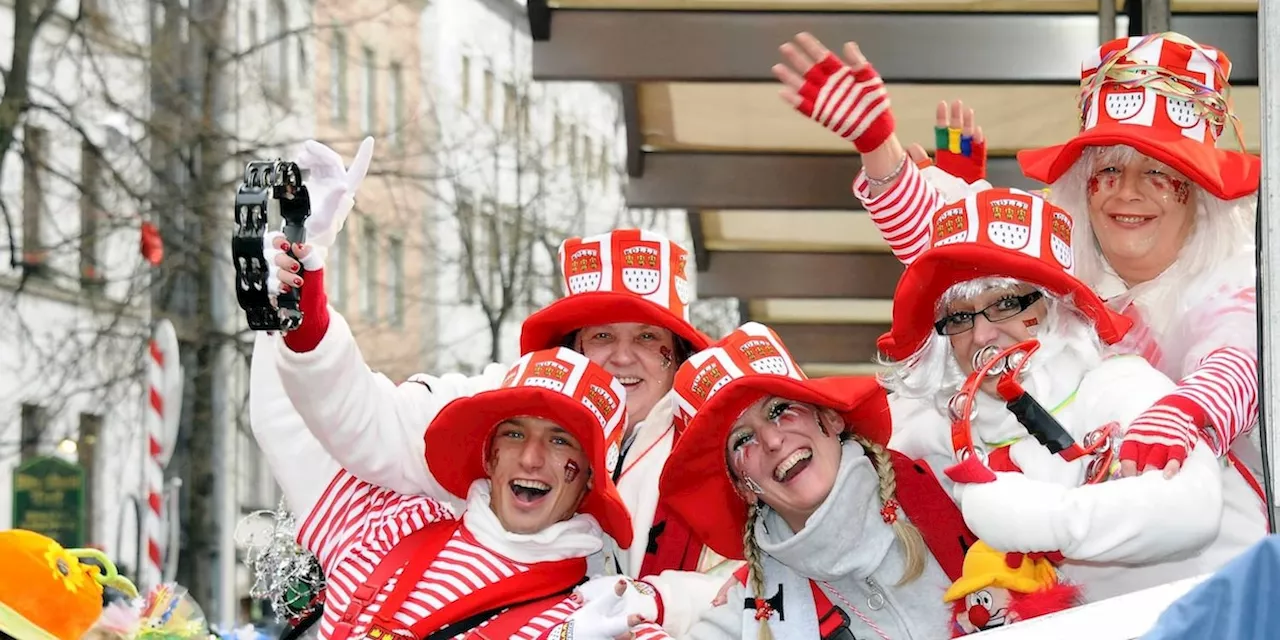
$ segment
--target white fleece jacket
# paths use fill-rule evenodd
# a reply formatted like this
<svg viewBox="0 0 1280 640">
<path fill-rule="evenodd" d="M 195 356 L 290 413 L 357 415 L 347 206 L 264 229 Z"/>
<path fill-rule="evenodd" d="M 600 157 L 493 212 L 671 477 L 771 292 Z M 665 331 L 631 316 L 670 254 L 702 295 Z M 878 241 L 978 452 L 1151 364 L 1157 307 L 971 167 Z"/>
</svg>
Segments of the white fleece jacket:
<svg viewBox="0 0 1280 640">
<path fill-rule="evenodd" d="M 490 363 L 479 376 L 417 374 L 400 385 L 369 369 L 343 316 L 330 307 L 330 326 L 316 348 L 304 354 L 291 351 L 278 336 L 259 336 L 275 349 L 256 349 L 251 368 L 259 383 L 251 387 L 251 398 L 274 395 L 289 400 L 261 413 L 263 421 L 277 420 L 288 426 L 300 422 L 341 466 L 364 481 L 407 494 L 447 495 L 426 466 L 423 433 L 433 418 L 449 401 L 499 387 L 509 367 Z M 603 557 L 590 563 L 610 573 L 620 566 L 624 575 L 645 579 L 657 589 L 663 600 L 666 628 L 682 632 L 713 599 L 725 580 L 721 572 L 731 572 L 737 565 L 727 564 L 713 576 L 681 572 L 665 572 L 657 577 L 638 575 L 656 508 L 658 478 L 670 452 L 674 434 L 672 423 L 673 404 L 669 394 L 636 427 L 635 441 L 620 463 L 624 471 L 617 487 L 632 516 L 635 540 L 632 551 L 620 550 L 612 539 L 607 540 Z M 704 550 L 704 568 L 720 566 L 720 559 Z M 455 497 L 450 500 L 456 509 L 462 500 Z"/>
<path fill-rule="evenodd" d="M 975 444 L 1004 442 L 1017 437 L 1009 453 L 1025 474 L 1001 474 L 994 484 L 950 486 L 971 530 L 997 549 L 1024 551 L 1062 551 L 1070 561 L 1063 568 L 1064 576 L 1081 584 L 1088 600 L 1097 600 L 1212 571 L 1265 535 L 1265 520 L 1256 495 L 1234 468 L 1227 467 L 1206 447 L 1196 447 L 1178 475 L 1166 480 L 1159 472 L 1083 487 L 1083 463 L 1065 464 L 1031 438 L 999 401 L 984 396 L 974 428 Z M 1137 356 L 1111 357 L 1089 370 L 1069 360 L 1055 359 L 1050 369 L 1035 369 L 1025 387 L 1044 407 L 1049 408 L 1078 442 L 1092 429 L 1115 420 L 1124 429 L 1140 413 L 1173 388 L 1174 382 Z M 896 397 L 890 403 L 898 429 L 890 445 L 908 455 L 930 459 L 939 472 L 954 461 L 948 421 L 930 402 Z"/>
</svg>

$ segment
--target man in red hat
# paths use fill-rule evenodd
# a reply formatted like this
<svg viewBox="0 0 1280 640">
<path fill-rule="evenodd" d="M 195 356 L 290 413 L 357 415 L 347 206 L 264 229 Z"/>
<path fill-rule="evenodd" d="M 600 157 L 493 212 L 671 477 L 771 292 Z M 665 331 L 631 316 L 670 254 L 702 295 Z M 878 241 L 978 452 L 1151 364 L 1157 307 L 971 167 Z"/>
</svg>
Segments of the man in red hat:
<svg viewBox="0 0 1280 640">
<path fill-rule="evenodd" d="M 336 640 L 395 637 L 406 633 L 418 638 L 540 638 L 579 606 L 571 591 L 586 579 L 587 557 L 601 550 L 605 534 L 628 546 L 632 530 L 629 516 L 613 482 L 606 454 L 619 441 L 626 423 L 625 390 L 622 383 L 580 354 L 563 347 L 528 353 L 507 372 L 500 388 L 453 400 L 440 410 L 425 431 L 425 456 L 439 490 L 410 495 L 363 481 L 342 467 L 288 407 L 288 398 L 280 395 L 253 403 L 251 421 L 291 507 L 303 515 L 297 541 L 317 556 L 327 581 L 325 610 L 320 622 L 320 636 Z M 273 367 L 256 367 L 253 383 L 272 384 Z M 273 347 L 265 335 L 255 345 L 255 356 L 266 358 Z M 264 422 L 277 433 L 261 438 Z M 463 499 L 460 515 L 449 504 Z"/>
<path fill-rule="evenodd" d="M 1133 325 L 1073 275 L 1072 220 L 1065 212 L 1036 196 L 1015 189 L 989 189 L 943 207 L 933 217 L 930 247 L 908 266 L 895 292 L 892 329 L 878 343 L 892 366 L 884 381 L 889 389 L 920 407 L 907 421 L 900 414 L 891 446 L 909 456 L 928 460 L 956 483 L 954 493 L 972 532 L 998 550 L 1013 552 L 1062 552 L 1064 576 L 1083 587 L 1085 598 L 1095 600 L 1213 571 L 1266 534 L 1266 520 L 1244 470 L 1221 464 L 1208 447 L 1195 447 L 1178 475 L 1148 474 L 1123 479 L 1100 455 L 1101 470 L 1090 456 L 1059 455 L 1043 443 L 1083 445 L 1109 436 L 1105 424 L 1123 434 L 1136 428 L 1147 407 L 1173 390 L 1173 381 L 1138 356 L 1108 356 L 1103 345 L 1120 342 Z M 1060 425 L 1070 443 L 1032 431 L 1013 411 L 1030 397 L 1042 408 L 1036 420 Z M 995 361 L 1012 371 L 982 378 L 980 369 L 1004 351 L 1034 340 L 1038 348 L 1018 363 Z"/>
<path fill-rule="evenodd" d="M 675 568 L 670 585 L 655 577 L 656 594 L 699 593 L 651 605 L 675 629 L 695 615 L 690 608 L 713 597 L 721 580 L 686 573 L 718 567 L 724 560 L 706 550 L 679 520 L 671 518 L 657 491 L 658 476 L 677 436 L 669 394 L 676 367 L 710 340 L 688 322 L 692 288 L 687 276 L 688 254 L 682 247 L 657 233 L 635 229 L 567 240 L 560 248 L 561 267 L 568 295 L 526 319 L 521 336 L 521 353 L 561 345 L 581 353 L 619 379 L 627 390 L 629 420 L 620 440 L 606 454 L 613 465 L 614 480 L 633 517 L 632 538 L 644 545 L 637 549 L 608 543 L 599 570 L 637 578 L 654 576 Z M 273 340 L 276 347 L 253 360 L 252 367 L 275 366 L 281 385 L 251 388 L 251 395 L 285 394 L 305 424 L 336 460 L 357 477 L 406 493 L 439 491 L 433 468 L 423 464 L 422 429 L 448 401 L 497 386 L 502 367 L 491 365 L 478 377 L 415 375 L 400 386 L 369 370 L 343 317 L 327 306 L 323 282 L 323 259 L 305 247 L 294 248 L 299 262 L 282 253 L 282 239 L 275 238 L 269 256 L 277 267 L 272 276 L 283 287 L 301 287 L 300 305 L 307 318 L 300 329 Z M 312 175 L 342 175 L 341 158 L 334 168 L 318 171 L 312 167 Z M 312 186 L 312 201 L 328 201 L 317 194 L 326 184 Z M 339 180 L 337 189 L 349 189 L 350 180 Z"/>
<path fill-rule="evenodd" d="M 1049 199 L 1073 216 L 1077 238 L 1074 260 L 1080 278 L 1139 326 L 1118 349 L 1141 354 L 1180 384 L 1141 416 L 1120 448 L 1126 474 L 1156 469 L 1175 474 L 1195 443 L 1204 440 L 1213 451 L 1260 469 L 1258 448 L 1241 438 L 1257 421 L 1256 297 L 1253 234 L 1261 160 L 1252 154 L 1216 148 L 1229 127 L 1241 148 L 1245 147 L 1230 99 L 1230 61 L 1224 53 L 1175 33 L 1113 39 L 1083 62 L 1080 104 L 1081 133 L 1066 144 L 1018 153 L 1025 175 L 1051 185 Z M 774 67 L 786 97 L 798 110 L 854 143 L 863 154 L 863 167 L 852 187 L 899 259 L 910 264 L 928 245 L 930 215 L 946 201 L 910 161 L 897 137 L 883 81 L 852 42 L 845 45 L 843 60 L 806 33 L 781 48 L 786 62 Z M 977 144 L 971 113 L 959 119 L 966 123 L 961 149 Z"/>
</svg>

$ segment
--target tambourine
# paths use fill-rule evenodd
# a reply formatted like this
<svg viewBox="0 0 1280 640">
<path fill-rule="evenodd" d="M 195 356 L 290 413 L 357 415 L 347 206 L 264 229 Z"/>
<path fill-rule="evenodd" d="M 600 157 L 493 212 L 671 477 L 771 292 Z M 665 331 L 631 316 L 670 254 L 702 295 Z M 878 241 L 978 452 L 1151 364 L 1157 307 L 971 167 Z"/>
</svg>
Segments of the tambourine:
<svg viewBox="0 0 1280 640">
<path fill-rule="evenodd" d="M 996 480 L 994 472 L 987 466 L 985 453 L 973 445 L 972 422 L 977 416 L 976 398 L 987 378 L 998 377 L 996 391 L 1016 418 L 1040 444 L 1069 462 L 1085 456 L 1093 456 L 1086 470 L 1086 483 L 1098 483 L 1111 477 L 1117 451 L 1112 440 L 1118 425 L 1112 422 L 1089 433 L 1082 447 L 1051 413 L 1036 401 L 1017 381 L 1030 358 L 1040 347 L 1039 341 L 1032 339 L 1001 350 L 992 344 L 973 354 L 973 371 L 948 404 L 953 451 L 958 463 L 944 470 L 950 479 L 959 483 L 984 483 Z"/>
</svg>

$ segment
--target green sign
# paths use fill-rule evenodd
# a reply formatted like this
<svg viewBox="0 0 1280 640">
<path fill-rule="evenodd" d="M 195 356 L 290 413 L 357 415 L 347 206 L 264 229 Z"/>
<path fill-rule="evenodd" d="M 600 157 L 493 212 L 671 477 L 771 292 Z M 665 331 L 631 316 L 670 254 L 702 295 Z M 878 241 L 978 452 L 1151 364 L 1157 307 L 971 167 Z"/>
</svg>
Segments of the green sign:
<svg viewBox="0 0 1280 640">
<path fill-rule="evenodd" d="M 85 543 L 85 482 L 83 469 L 77 465 L 55 457 L 33 457 L 15 468 L 13 482 L 13 527 L 37 532 L 52 538 L 67 548 L 83 547 Z"/>
</svg>

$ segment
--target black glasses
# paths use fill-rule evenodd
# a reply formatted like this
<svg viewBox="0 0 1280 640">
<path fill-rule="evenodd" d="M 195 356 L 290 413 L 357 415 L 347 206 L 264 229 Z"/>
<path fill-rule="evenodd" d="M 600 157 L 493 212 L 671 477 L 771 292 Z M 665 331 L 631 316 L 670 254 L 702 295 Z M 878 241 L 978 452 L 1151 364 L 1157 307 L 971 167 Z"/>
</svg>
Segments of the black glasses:
<svg viewBox="0 0 1280 640">
<path fill-rule="evenodd" d="M 960 334 L 972 330 L 977 315 L 982 315 L 989 321 L 993 323 L 999 323 L 1017 316 L 1043 297 L 1043 293 L 1039 291 L 1033 291 L 1025 295 L 1003 297 L 987 307 L 977 312 L 958 312 L 945 316 L 934 324 L 937 334 L 950 336 Z"/>
</svg>

